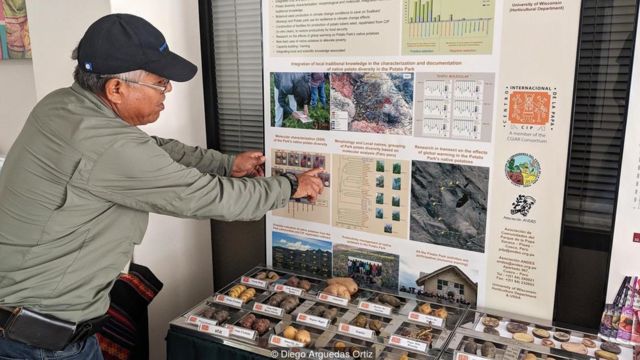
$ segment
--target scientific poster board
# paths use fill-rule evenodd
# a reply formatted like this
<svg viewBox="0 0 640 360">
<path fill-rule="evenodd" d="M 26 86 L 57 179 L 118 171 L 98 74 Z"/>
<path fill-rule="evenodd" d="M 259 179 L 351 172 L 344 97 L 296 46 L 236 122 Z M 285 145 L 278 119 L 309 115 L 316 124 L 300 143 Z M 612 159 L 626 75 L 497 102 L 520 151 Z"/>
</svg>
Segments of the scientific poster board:
<svg viewBox="0 0 640 360">
<path fill-rule="evenodd" d="M 580 7 L 579 1 L 456 0 L 262 0 L 262 5 L 267 173 L 301 172 L 321 165 L 325 191 L 315 204 L 297 200 L 267 216 L 267 263 L 317 276 L 352 276 L 364 287 L 443 297 L 457 301 L 548 319 L 552 317 L 571 114 Z M 303 116 L 307 93 L 310 99 L 307 116 Z"/>
<path fill-rule="evenodd" d="M 630 92 L 622 162 L 615 219 L 615 224 L 606 301 L 612 303 L 621 284 L 626 276 L 640 276 L 640 224 L 638 220 L 640 216 L 640 125 L 637 120 L 640 116 L 640 104 L 637 99 L 640 95 L 640 58 L 637 52 L 640 42 L 636 36 L 635 45 L 635 53 L 632 71 L 631 88 Z"/>
</svg>

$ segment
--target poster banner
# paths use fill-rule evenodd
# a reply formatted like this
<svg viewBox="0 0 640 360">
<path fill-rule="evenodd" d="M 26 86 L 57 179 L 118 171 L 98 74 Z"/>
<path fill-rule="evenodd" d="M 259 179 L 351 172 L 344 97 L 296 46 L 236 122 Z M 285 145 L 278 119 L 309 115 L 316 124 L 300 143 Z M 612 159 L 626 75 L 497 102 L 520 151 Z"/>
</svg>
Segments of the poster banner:
<svg viewBox="0 0 640 360">
<path fill-rule="evenodd" d="M 638 220 L 640 216 L 640 125 L 637 120 L 640 116 L 640 103 L 636 100 L 640 95 L 640 58 L 636 52 L 634 59 L 624 144 L 624 149 L 622 161 L 615 220 L 615 224 L 608 283 L 606 302 L 613 303 L 617 291 L 626 276 L 640 276 L 640 224 Z M 640 46 L 640 42 L 636 36 L 635 49 Z M 640 288 L 640 281 L 635 286 Z"/>
<path fill-rule="evenodd" d="M 314 204 L 302 199 L 267 215 L 267 261 L 271 265 L 318 276 L 351 276 L 363 287 L 444 298 L 457 302 L 513 311 L 550 320 L 552 316 L 575 67 L 580 3 L 571 1 L 474 0 L 262 0 L 264 69 L 265 141 L 268 174 L 297 173 L 322 166 L 325 190 Z"/>
<path fill-rule="evenodd" d="M 0 0 L 0 61 L 3 59 L 31 59 L 31 48 L 28 23 L 26 7 L 26 0 Z"/>
</svg>

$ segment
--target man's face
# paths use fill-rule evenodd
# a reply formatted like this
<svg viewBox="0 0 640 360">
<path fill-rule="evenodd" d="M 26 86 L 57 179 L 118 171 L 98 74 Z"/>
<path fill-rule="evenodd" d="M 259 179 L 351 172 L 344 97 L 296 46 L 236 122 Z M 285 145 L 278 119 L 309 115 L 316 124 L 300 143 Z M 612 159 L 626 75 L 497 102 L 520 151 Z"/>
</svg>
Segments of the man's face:
<svg viewBox="0 0 640 360">
<path fill-rule="evenodd" d="M 160 86 L 166 86 L 166 93 L 172 91 L 172 86 L 166 79 L 154 74 L 148 73 L 140 80 L 141 84 L 128 82 L 122 82 L 126 90 L 123 94 L 122 101 L 117 107 L 117 113 L 126 122 L 134 126 L 144 125 L 155 122 L 159 117 L 160 113 L 164 108 L 164 104 L 165 96 L 160 89 L 144 85 L 145 84 Z"/>
</svg>

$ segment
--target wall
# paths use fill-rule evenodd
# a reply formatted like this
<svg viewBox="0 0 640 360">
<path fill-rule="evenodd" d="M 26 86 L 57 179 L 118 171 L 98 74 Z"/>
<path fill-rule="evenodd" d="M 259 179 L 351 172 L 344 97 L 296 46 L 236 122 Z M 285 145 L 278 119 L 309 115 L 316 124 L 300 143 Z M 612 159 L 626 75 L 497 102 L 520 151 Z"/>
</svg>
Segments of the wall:
<svg viewBox="0 0 640 360">
<path fill-rule="evenodd" d="M 33 68 L 31 60 L 9 60 L 5 61 L 0 61 L 0 156 L 6 155 L 8 151 L 18 135 L 28 115 L 36 100 L 36 96 L 34 84 Z"/>
<path fill-rule="evenodd" d="M 70 59 L 71 52 L 88 26 L 98 18 L 109 13 L 131 13 L 144 17 L 163 32 L 171 49 L 200 66 L 200 56 L 198 6 L 196 1 L 183 2 L 167 0 L 148 1 L 102 0 L 91 1 L 91 7 L 86 1 L 70 0 L 27 0 L 34 60 L 35 87 L 38 99 L 56 88 L 70 85 L 74 63 Z M 164 288 L 150 306 L 150 321 L 151 359 L 161 359 L 165 357 L 165 345 L 164 341 L 169 321 L 213 292 L 210 230 L 208 221 L 199 221 L 171 218 L 152 214 L 144 241 L 135 251 L 134 259 L 137 263 L 148 266 L 164 284 Z M 166 108 L 157 123 L 141 128 L 150 134 L 174 138 L 189 144 L 205 146 L 206 142 L 205 136 L 202 82 L 202 76 L 199 72 L 196 78 L 186 83 L 173 83 L 173 90 L 167 97 L 165 104 Z"/>
</svg>

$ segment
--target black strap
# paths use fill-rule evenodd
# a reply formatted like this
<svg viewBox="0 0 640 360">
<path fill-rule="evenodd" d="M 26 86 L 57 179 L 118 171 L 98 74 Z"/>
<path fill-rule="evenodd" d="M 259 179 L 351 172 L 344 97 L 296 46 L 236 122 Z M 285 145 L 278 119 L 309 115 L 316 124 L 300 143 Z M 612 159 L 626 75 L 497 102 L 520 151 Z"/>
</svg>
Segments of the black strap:
<svg viewBox="0 0 640 360">
<path fill-rule="evenodd" d="M 10 309 L 2 307 L 0 307 L 0 329 L 4 329 L 6 325 L 13 313 L 14 312 Z"/>
</svg>

